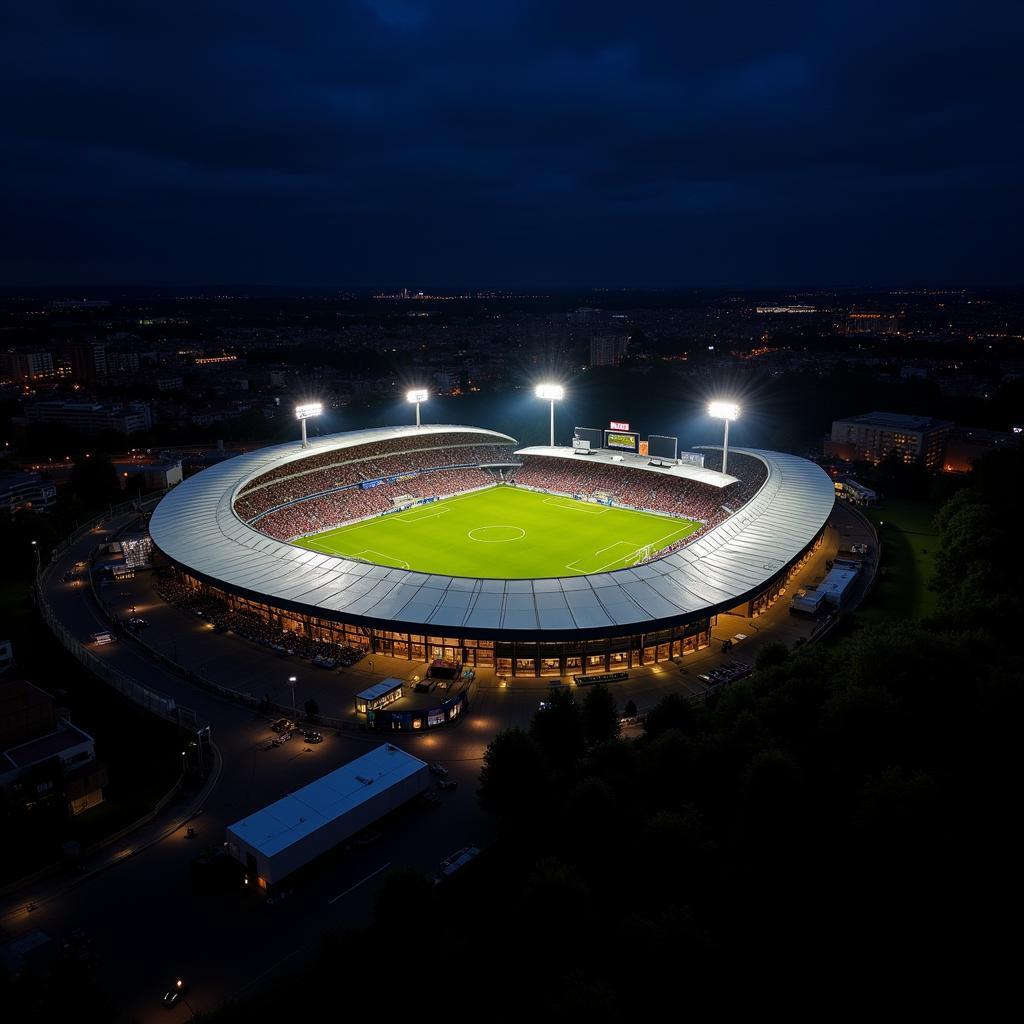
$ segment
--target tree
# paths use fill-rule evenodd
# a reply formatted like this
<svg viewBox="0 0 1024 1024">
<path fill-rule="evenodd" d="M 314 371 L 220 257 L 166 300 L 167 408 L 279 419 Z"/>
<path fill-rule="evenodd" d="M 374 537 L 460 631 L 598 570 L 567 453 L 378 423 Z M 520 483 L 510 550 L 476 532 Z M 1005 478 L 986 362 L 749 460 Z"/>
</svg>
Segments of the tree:
<svg viewBox="0 0 1024 1024">
<path fill-rule="evenodd" d="M 542 754 L 531 736 L 518 728 L 510 728 L 499 733 L 485 751 L 477 796 L 482 809 L 510 821 L 518 821 L 538 815 L 538 809 L 547 802 L 548 779 Z"/>
<path fill-rule="evenodd" d="M 555 768 L 564 769 L 570 768 L 582 756 L 584 749 L 584 730 L 582 714 L 570 690 L 567 688 L 553 692 L 546 702 L 546 706 L 534 713 L 530 728 L 530 735 L 539 748 L 548 764 Z"/>
<path fill-rule="evenodd" d="M 523 886 L 520 910 L 532 933 L 543 936 L 545 944 L 552 949 L 572 949 L 582 943 L 592 924 L 593 904 L 590 888 L 575 867 L 555 858 L 545 858 L 540 861 Z"/>
<path fill-rule="evenodd" d="M 310 721 L 315 722 L 319 713 L 319 706 L 316 700 L 311 697 L 304 702 L 304 709 L 306 718 Z"/>
<path fill-rule="evenodd" d="M 624 716 L 631 719 L 635 718 L 638 713 L 637 705 L 632 699 L 628 699 L 624 707 Z"/>
<path fill-rule="evenodd" d="M 121 500 L 121 491 L 116 471 L 108 456 L 93 453 L 90 458 L 81 457 L 76 460 L 71 476 L 71 490 L 75 497 L 89 511 L 99 510 L 111 502 Z"/>
<path fill-rule="evenodd" d="M 605 685 L 597 684 L 590 688 L 584 700 L 582 710 L 582 721 L 585 740 L 589 745 L 593 746 L 617 737 L 620 731 L 620 724 L 617 706 L 613 695 Z"/>
<path fill-rule="evenodd" d="M 690 735 L 694 730 L 697 719 L 697 712 L 690 700 L 681 694 L 672 693 L 667 695 L 647 713 L 644 724 L 644 730 L 647 737 L 654 738 L 671 729 L 677 729 Z"/>
<path fill-rule="evenodd" d="M 776 641 L 768 644 L 759 652 L 755 660 L 755 667 L 759 672 L 782 665 L 789 658 L 789 651 L 784 643 Z"/>
</svg>

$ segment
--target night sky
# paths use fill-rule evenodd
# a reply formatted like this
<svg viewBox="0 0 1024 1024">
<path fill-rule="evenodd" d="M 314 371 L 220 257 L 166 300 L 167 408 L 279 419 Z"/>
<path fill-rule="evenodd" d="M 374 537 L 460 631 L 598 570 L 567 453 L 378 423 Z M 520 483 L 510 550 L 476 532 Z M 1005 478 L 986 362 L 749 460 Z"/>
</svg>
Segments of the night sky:
<svg viewBox="0 0 1024 1024">
<path fill-rule="evenodd" d="M 1021 3 L 710 3 L 402 0 L 160 3 L 33 0 L 9 5 L 0 19 L 0 73 L 4 95 L 0 186 L 4 200 L 0 285 L 253 283 L 338 286 L 862 286 L 908 284 L 1021 284 L 1023 9 Z"/>
</svg>

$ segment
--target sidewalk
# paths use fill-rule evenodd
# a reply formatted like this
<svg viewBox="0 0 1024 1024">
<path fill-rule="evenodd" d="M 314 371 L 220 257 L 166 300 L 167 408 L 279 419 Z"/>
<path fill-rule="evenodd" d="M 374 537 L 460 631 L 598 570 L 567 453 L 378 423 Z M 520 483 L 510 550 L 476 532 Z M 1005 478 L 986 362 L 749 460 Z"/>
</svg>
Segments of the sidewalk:
<svg viewBox="0 0 1024 1024">
<path fill-rule="evenodd" d="M 219 749 L 211 741 L 210 748 L 215 760 L 211 772 L 199 793 L 183 808 L 177 799 L 172 798 L 162 810 L 151 818 L 144 818 L 120 833 L 101 842 L 82 858 L 85 871 L 77 867 L 57 868 L 45 878 L 36 879 L 5 895 L 0 903 L 0 929 L 7 931 L 13 928 L 24 929 L 34 912 L 50 901 L 61 898 L 103 872 L 151 847 L 185 826 L 192 819 L 200 814 L 219 781 L 223 765 Z"/>
</svg>

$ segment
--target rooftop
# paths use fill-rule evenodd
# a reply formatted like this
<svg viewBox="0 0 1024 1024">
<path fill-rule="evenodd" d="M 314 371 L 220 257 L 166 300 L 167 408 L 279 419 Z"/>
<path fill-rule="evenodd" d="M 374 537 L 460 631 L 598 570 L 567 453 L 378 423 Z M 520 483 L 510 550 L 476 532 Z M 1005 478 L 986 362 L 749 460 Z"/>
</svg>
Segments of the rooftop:
<svg viewBox="0 0 1024 1024">
<path fill-rule="evenodd" d="M 368 700 L 372 700 L 384 695 L 399 687 L 403 687 L 403 681 L 396 678 L 388 678 L 380 682 L 375 684 L 356 694 L 356 698 Z"/>
<path fill-rule="evenodd" d="M 272 857 L 369 800 L 386 789 L 414 775 L 427 766 L 425 762 L 389 744 L 384 744 L 374 750 L 229 826 L 228 832 L 265 856 Z"/>
<path fill-rule="evenodd" d="M 836 421 L 842 423 L 855 423 L 863 425 L 904 430 L 921 430 L 954 425 L 949 421 L 939 420 L 931 417 L 876 411 L 845 418 Z"/>
<path fill-rule="evenodd" d="M 185 481 L 164 497 L 153 513 L 149 530 L 156 546 L 176 564 L 210 582 L 286 608 L 387 629 L 418 632 L 458 629 L 465 635 L 500 638 L 502 634 L 555 639 L 578 636 L 579 632 L 651 627 L 654 621 L 679 622 L 701 612 L 725 610 L 744 600 L 795 558 L 823 527 L 835 503 L 834 483 L 817 465 L 796 456 L 739 447 L 731 450 L 762 460 L 768 471 L 764 485 L 738 512 L 679 551 L 632 568 L 583 576 L 527 580 L 461 578 L 386 567 L 319 553 L 270 539 L 239 520 L 232 507 L 233 496 L 253 477 L 303 452 L 297 442 L 244 454 L 211 467 Z M 398 428 L 319 438 L 314 450 L 356 444 L 379 433 L 394 437 Z"/>
<path fill-rule="evenodd" d="M 50 759 L 85 743 L 92 743 L 92 737 L 65 720 L 56 731 L 7 750 L 3 755 L 11 764 L 18 768 L 26 768 Z"/>
</svg>

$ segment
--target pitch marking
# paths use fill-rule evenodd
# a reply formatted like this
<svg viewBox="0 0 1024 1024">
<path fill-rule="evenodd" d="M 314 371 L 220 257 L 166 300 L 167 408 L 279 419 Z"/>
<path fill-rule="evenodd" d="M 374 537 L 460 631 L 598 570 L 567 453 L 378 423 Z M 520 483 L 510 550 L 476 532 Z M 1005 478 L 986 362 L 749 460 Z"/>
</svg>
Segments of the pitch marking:
<svg viewBox="0 0 1024 1024">
<path fill-rule="evenodd" d="M 368 561 L 385 562 L 398 563 L 398 567 L 409 569 L 411 565 L 406 561 L 372 549 L 365 549 L 350 557 L 363 558 Z M 378 556 L 375 558 L 365 558 L 369 555 Z"/>
<path fill-rule="evenodd" d="M 543 500 L 543 504 L 548 504 L 562 509 L 578 511 L 593 515 L 602 515 L 609 511 L 609 507 L 603 507 L 597 508 L 591 507 L 587 507 L 586 503 L 570 499 L 566 499 L 550 497 Z"/>
<path fill-rule="evenodd" d="M 526 536 L 526 531 L 520 527 L 504 524 L 499 524 L 475 528 L 467 532 L 467 537 L 471 540 L 482 543 L 506 543 L 515 541 L 521 539 Z M 511 530 L 518 531 L 518 535 L 495 539 L 489 539 L 485 537 L 478 537 L 473 535 L 490 530 Z"/>
<path fill-rule="evenodd" d="M 401 513 L 393 516 L 396 520 L 406 523 L 416 523 L 438 517 L 447 513 L 449 508 L 441 508 L 428 514 L 422 515 L 416 515 L 412 513 Z"/>
</svg>

